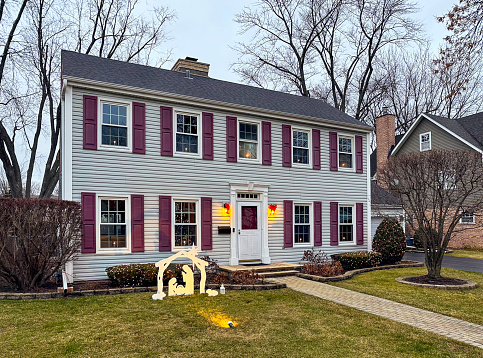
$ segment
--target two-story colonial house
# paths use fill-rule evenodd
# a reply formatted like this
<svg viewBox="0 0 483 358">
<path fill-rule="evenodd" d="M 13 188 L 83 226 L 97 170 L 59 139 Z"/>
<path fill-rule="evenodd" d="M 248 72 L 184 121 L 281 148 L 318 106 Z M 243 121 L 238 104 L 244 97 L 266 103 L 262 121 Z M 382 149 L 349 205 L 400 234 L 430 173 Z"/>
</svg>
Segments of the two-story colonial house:
<svg viewBox="0 0 483 358">
<path fill-rule="evenodd" d="M 178 250 L 196 246 L 200 251 L 223 264 L 287 262 L 298 263 L 306 249 L 319 248 L 328 254 L 367 249 L 370 232 L 370 174 L 368 168 L 368 145 L 371 128 L 319 100 L 208 78 L 208 65 L 191 58 L 179 60 L 171 71 L 65 51 L 62 55 L 62 81 L 61 198 L 81 202 L 83 214 L 82 246 L 80 255 L 74 263 L 74 273 L 77 279 L 103 279 L 107 267 L 119 264 L 157 262 Z"/>
</svg>

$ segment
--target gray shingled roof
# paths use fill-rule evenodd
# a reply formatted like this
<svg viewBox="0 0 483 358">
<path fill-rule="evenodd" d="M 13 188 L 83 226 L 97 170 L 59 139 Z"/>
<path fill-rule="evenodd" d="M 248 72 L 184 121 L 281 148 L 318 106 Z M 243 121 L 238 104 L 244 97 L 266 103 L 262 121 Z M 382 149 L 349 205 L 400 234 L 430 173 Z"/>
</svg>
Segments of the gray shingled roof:
<svg viewBox="0 0 483 358">
<path fill-rule="evenodd" d="M 386 190 L 381 187 L 374 182 L 376 181 L 371 181 L 371 204 L 393 206 L 402 206 L 402 205 L 401 201 Z"/>
<path fill-rule="evenodd" d="M 429 114 L 424 114 L 429 117 L 452 132 L 473 145 L 478 148 L 483 150 L 483 111 L 470 116 L 459 118 L 461 119 L 451 119 L 437 116 Z"/>
<path fill-rule="evenodd" d="M 370 129 L 370 127 L 329 105 L 321 100 L 294 95 L 200 76 L 195 76 L 191 79 L 186 78 L 183 73 L 93 56 L 62 50 L 62 77 L 70 77 L 97 81 L 187 96 L 194 98 L 211 100 L 229 104 L 233 104 L 316 118 Z"/>
</svg>

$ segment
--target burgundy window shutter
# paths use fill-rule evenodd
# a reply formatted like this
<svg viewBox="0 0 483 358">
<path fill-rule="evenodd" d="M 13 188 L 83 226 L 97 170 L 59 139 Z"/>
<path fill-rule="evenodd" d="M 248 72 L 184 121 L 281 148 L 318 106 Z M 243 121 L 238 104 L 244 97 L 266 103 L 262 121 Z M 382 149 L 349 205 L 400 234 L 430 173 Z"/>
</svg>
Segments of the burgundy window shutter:
<svg viewBox="0 0 483 358">
<path fill-rule="evenodd" d="M 203 131 L 202 146 L 203 159 L 212 160 L 214 159 L 213 146 L 213 113 L 208 113 L 202 112 L 202 125 Z"/>
<path fill-rule="evenodd" d="M 97 97 L 95 96 L 84 95 L 83 98 L 83 148 L 97 150 Z"/>
<path fill-rule="evenodd" d="M 173 156 L 173 111 L 172 107 L 166 107 L 160 106 L 161 118 L 161 156 Z"/>
<path fill-rule="evenodd" d="M 132 102 L 133 110 L 133 153 L 145 154 L 145 103 L 140 103 Z"/>
<path fill-rule="evenodd" d="M 271 148 L 271 122 L 262 121 L 262 164 L 265 165 L 271 165 L 272 163 Z"/>
<path fill-rule="evenodd" d="M 144 195 L 131 195 L 131 252 L 144 252 Z"/>
<path fill-rule="evenodd" d="M 356 203 L 356 244 L 359 245 L 363 245 L 363 232 L 364 228 L 363 221 L 363 203 Z"/>
<path fill-rule="evenodd" d="M 81 249 L 82 253 L 96 253 L 96 193 L 81 193 L 82 222 L 82 230 Z"/>
<path fill-rule="evenodd" d="M 227 162 L 237 162 L 237 118 L 228 116 L 226 118 L 226 158 Z"/>
<path fill-rule="evenodd" d="M 319 202 L 314 202 L 314 246 L 322 246 L 322 202 L 318 201 Z"/>
<path fill-rule="evenodd" d="M 338 148 L 337 137 L 337 132 L 329 132 L 329 145 L 330 165 L 330 170 L 333 171 L 338 171 L 338 151 L 337 146 Z"/>
<path fill-rule="evenodd" d="M 171 251 L 171 196 L 159 196 L 159 251 Z"/>
<path fill-rule="evenodd" d="M 202 197 L 201 200 L 201 250 L 212 250 L 212 197 Z"/>
<path fill-rule="evenodd" d="M 283 166 L 286 167 L 291 167 L 292 165 L 292 151 L 291 140 L 292 138 L 291 127 L 292 126 L 283 124 L 282 127 L 282 158 Z"/>
<path fill-rule="evenodd" d="M 355 140 L 356 158 L 356 172 L 359 173 L 363 173 L 363 145 L 362 136 L 355 136 Z"/>
<path fill-rule="evenodd" d="M 312 138 L 313 158 L 313 169 L 321 170 L 320 146 L 320 130 L 316 129 L 312 129 Z"/>
<path fill-rule="evenodd" d="M 338 245 L 338 223 L 338 202 L 330 202 L 330 245 Z"/>
<path fill-rule="evenodd" d="M 293 247 L 293 201 L 285 200 L 284 202 L 283 200 L 284 220 L 284 247 Z"/>
</svg>

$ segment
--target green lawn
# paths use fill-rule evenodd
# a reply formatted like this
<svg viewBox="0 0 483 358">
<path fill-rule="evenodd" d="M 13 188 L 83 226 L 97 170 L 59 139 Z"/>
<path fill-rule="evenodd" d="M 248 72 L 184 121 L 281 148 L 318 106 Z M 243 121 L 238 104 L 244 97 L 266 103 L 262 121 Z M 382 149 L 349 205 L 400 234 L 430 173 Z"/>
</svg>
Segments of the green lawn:
<svg viewBox="0 0 483 358">
<path fill-rule="evenodd" d="M 350 357 L 481 357 L 481 349 L 453 341 L 434 334 L 310 296 L 286 289 L 269 291 L 229 291 L 226 296 L 209 297 L 197 295 L 188 297 L 169 297 L 162 301 L 152 301 L 150 292 L 112 296 L 87 297 L 58 300 L 0 301 L 0 357 L 56 357 L 60 356 L 123 357 Z M 233 320 L 238 325 L 234 330 L 216 326 L 207 319 L 210 313 L 220 313 Z"/>
<path fill-rule="evenodd" d="M 483 325 L 483 274 L 444 268 L 442 270 L 442 276 L 447 276 L 474 280 L 478 285 L 477 289 L 465 290 L 449 290 L 426 288 L 401 284 L 395 280 L 396 277 L 407 276 L 414 276 L 427 274 L 426 268 L 413 268 L 393 269 L 374 271 L 356 275 L 350 280 L 331 283 L 333 285 L 403 303 L 424 309 Z"/>
<path fill-rule="evenodd" d="M 469 258 L 482 259 L 483 261 L 483 250 L 478 250 L 474 249 L 476 250 L 454 250 L 453 253 L 447 253 L 444 255 L 449 256 L 464 257 Z"/>
</svg>

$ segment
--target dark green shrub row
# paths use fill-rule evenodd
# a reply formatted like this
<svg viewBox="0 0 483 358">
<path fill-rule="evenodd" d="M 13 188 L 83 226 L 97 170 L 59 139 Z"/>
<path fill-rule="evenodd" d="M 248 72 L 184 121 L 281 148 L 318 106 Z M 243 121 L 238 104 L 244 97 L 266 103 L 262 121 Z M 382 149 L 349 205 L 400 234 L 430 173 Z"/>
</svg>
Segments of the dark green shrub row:
<svg viewBox="0 0 483 358">
<path fill-rule="evenodd" d="M 136 264 L 120 265 L 107 268 L 106 272 L 113 285 L 118 286 L 153 286 L 157 285 L 157 277 L 159 268 L 155 267 L 155 263 L 148 263 L 146 264 Z M 176 277 L 181 270 L 182 265 L 176 264 L 170 264 L 164 272 L 163 281 L 168 281 L 171 277 Z"/>
<path fill-rule="evenodd" d="M 380 253 L 371 251 L 372 252 L 368 252 L 363 251 L 359 252 L 350 252 L 331 255 L 334 260 L 340 262 L 344 270 L 352 270 L 357 269 L 377 266 L 381 262 L 382 256 Z"/>
</svg>

